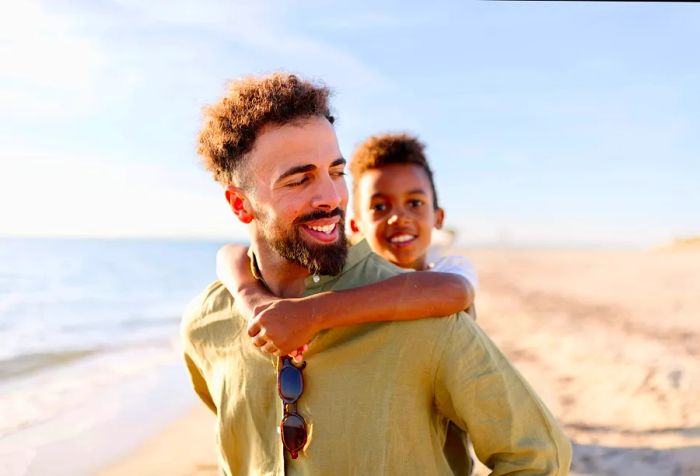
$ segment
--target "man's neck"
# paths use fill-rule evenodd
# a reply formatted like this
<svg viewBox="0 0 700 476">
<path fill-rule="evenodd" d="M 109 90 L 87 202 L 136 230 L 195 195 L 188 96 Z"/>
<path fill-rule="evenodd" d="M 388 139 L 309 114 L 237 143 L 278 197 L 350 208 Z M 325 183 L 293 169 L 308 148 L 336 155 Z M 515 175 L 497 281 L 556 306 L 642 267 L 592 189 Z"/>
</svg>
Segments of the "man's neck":
<svg viewBox="0 0 700 476">
<path fill-rule="evenodd" d="M 255 254 L 258 268 L 265 283 L 271 292 L 278 297 L 287 298 L 301 297 L 305 289 L 304 281 L 310 274 L 309 270 L 297 264 L 288 261 L 280 256 L 277 252 L 270 248 L 266 242 L 252 238 L 251 242 L 251 246 Z"/>
</svg>

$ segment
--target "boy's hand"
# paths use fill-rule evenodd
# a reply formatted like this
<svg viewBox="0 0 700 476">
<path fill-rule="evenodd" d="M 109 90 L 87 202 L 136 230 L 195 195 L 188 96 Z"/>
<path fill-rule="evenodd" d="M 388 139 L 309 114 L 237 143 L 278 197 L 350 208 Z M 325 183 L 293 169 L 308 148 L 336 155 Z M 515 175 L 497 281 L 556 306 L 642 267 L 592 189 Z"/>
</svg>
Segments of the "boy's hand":
<svg viewBox="0 0 700 476">
<path fill-rule="evenodd" d="M 279 299 L 271 302 L 265 306 L 256 308 L 255 315 L 248 325 L 248 334 L 253 340 L 254 345 L 269 353 L 277 355 L 286 355 L 294 352 L 293 358 L 303 352 L 302 347 L 309 342 L 318 331 L 316 325 L 313 306 L 300 299 Z"/>
</svg>

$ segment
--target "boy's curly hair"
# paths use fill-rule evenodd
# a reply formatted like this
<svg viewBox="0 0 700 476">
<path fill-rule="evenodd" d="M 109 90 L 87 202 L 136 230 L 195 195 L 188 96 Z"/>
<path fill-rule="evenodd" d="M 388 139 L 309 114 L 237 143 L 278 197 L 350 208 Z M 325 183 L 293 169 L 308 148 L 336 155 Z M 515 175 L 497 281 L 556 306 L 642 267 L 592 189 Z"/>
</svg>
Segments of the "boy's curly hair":
<svg viewBox="0 0 700 476">
<path fill-rule="evenodd" d="M 416 165 L 425 171 L 429 179 L 433 200 L 434 209 L 439 208 L 437 195 L 434 183 L 433 174 L 424 152 L 425 146 L 417 137 L 404 133 L 387 133 L 370 136 L 355 149 L 350 162 L 350 172 L 353 179 L 353 196 L 357 197 L 357 186 L 361 177 L 367 170 L 378 169 L 388 165 L 397 164 L 411 164 Z"/>
<path fill-rule="evenodd" d="M 224 185 L 231 185 L 242 180 L 241 173 L 246 154 L 252 150 L 260 129 L 269 124 L 282 125 L 316 116 L 324 117 L 333 124 L 334 118 L 330 113 L 328 100 L 331 92 L 326 86 L 301 79 L 292 74 L 278 72 L 264 77 L 247 77 L 230 82 L 227 93 L 216 103 L 204 108 L 204 124 L 199 134 L 197 151 L 206 167 L 213 175 L 215 180 Z"/>
</svg>

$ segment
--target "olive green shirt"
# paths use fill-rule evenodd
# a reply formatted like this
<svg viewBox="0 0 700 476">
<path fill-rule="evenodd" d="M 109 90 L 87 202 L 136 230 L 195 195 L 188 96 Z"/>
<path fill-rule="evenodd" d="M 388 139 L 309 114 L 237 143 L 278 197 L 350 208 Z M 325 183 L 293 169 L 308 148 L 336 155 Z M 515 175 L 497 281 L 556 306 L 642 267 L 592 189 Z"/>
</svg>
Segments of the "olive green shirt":
<svg viewBox="0 0 700 476">
<path fill-rule="evenodd" d="M 308 443 L 295 461 L 283 449 L 278 429 L 284 413 L 276 384 L 277 359 L 256 349 L 246 331 L 246 323 L 236 310 L 231 294 L 217 281 L 196 298 L 185 313 L 182 330 L 186 363 L 196 392 L 217 416 L 217 440 L 221 468 L 228 475 L 238 475 L 453 474 L 454 458 L 468 461 L 468 454 L 450 455 L 445 443 L 449 419 L 470 434 L 477 457 L 497 475 L 567 475 L 571 457 L 571 446 L 552 416 L 528 384 L 471 318 L 462 312 L 448 317 L 396 322 L 383 322 L 338 328 L 320 332 L 305 355 L 304 391 L 296 407 L 308 424 Z M 337 276 L 321 276 L 317 283 L 310 276 L 306 282 L 306 294 L 357 287 L 395 276 L 401 270 L 373 254 L 364 240 L 351 248 L 343 271 Z"/>
</svg>

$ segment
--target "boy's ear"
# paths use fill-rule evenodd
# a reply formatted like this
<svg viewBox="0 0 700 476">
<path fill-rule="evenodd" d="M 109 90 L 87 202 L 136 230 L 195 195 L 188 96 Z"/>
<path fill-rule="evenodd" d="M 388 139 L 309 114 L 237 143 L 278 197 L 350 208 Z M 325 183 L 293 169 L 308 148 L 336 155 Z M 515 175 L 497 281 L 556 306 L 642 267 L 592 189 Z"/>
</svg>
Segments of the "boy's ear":
<svg viewBox="0 0 700 476">
<path fill-rule="evenodd" d="M 350 221 L 350 228 L 352 233 L 355 234 L 360 233 L 361 231 L 355 218 L 351 218 Z"/>
<path fill-rule="evenodd" d="M 444 209 L 439 207 L 435 210 L 435 223 L 434 227 L 437 229 L 441 229 L 443 224 L 444 218 Z"/>
<path fill-rule="evenodd" d="M 230 185 L 226 187 L 225 192 L 226 199 L 232 211 L 243 224 L 248 224 L 252 221 L 254 217 L 251 210 L 249 201 L 243 191 L 237 187 Z"/>
</svg>

